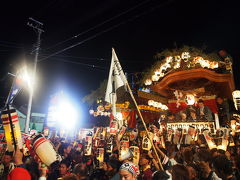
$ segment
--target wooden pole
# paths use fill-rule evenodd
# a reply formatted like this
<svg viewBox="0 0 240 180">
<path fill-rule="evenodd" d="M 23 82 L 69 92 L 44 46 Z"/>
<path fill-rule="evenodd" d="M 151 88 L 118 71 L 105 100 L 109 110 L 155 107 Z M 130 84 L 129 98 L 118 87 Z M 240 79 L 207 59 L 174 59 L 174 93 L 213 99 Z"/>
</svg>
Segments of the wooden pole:
<svg viewBox="0 0 240 180">
<path fill-rule="evenodd" d="M 148 131 L 144 120 L 142 115 L 139 109 L 136 101 L 133 95 L 130 87 L 125 75 L 124 74 L 121 66 L 117 57 L 114 49 L 112 47 L 112 60 L 113 60 L 118 71 L 118 73 L 122 79 L 124 83 L 127 87 L 135 105 L 139 115 L 141 119 L 145 129 L 147 133 L 147 135 L 150 141 L 153 148 L 155 154 L 156 154 L 161 170 L 163 170 L 162 164 L 159 157 L 153 142 L 152 139 L 151 139 Z"/>
<path fill-rule="evenodd" d="M 155 155 L 156 153 L 157 159 L 158 160 L 161 170 L 164 170 L 158 154 L 155 147 L 153 142 L 151 138 L 150 139 L 149 130 L 148 132 L 147 127 L 142 115 L 138 107 L 138 105 L 134 97 L 130 87 L 128 81 L 126 81 L 126 84 L 132 99 L 133 99 L 133 101 L 135 105 L 141 120 L 142 120 L 142 122 L 147 133 L 147 135 L 150 141 L 153 148 Z"/>
</svg>

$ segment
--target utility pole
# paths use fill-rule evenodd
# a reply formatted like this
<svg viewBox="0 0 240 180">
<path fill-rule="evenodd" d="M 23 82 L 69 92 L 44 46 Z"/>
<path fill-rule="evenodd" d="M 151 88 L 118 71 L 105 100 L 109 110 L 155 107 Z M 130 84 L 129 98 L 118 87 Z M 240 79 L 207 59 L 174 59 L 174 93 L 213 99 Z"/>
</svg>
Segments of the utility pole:
<svg viewBox="0 0 240 180">
<path fill-rule="evenodd" d="M 30 22 L 29 22 L 26 24 L 34 29 L 32 30 L 36 30 L 37 32 L 37 39 L 36 48 L 32 51 L 34 52 L 35 50 L 35 55 L 33 68 L 32 81 L 32 87 L 30 89 L 28 105 L 26 121 L 25 122 L 25 133 L 28 133 L 29 131 L 29 127 L 31 115 L 31 111 L 32 105 L 33 95 L 35 80 L 36 71 L 38 58 L 40 47 L 41 39 L 40 41 L 41 33 L 43 33 L 44 32 L 42 28 L 43 25 L 44 24 L 32 18 L 29 18 Z"/>
</svg>

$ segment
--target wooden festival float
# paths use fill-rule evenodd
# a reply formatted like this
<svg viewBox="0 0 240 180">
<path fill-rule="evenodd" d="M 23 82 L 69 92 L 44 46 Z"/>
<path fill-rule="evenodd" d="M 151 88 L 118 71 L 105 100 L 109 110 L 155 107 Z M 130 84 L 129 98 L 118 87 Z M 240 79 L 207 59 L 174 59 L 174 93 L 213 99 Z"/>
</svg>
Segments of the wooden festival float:
<svg viewBox="0 0 240 180">
<path fill-rule="evenodd" d="M 158 61 L 144 77 L 144 92 L 139 92 L 139 96 L 148 100 L 147 106 L 156 107 L 162 110 L 162 104 L 167 104 L 168 109 L 160 118 L 160 128 L 166 129 L 167 133 L 165 140 L 173 142 L 175 144 L 190 144 L 198 140 L 199 136 L 204 136 L 207 143 L 210 148 L 220 148 L 226 150 L 230 138 L 235 130 L 232 127 L 236 128 L 236 120 L 230 121 L 228 123 L 228 128 L 220 126 L 218 107 L 216 101 L 216 97 L 221 97 L 226 100 L 232 100 L 232 93 L 235 89 L 234 81 L 232 71 L 232 65 L 230 56 L 224 51 L 219 52 L 220 55 L 213 56 L 213 54 L 209 55 L 205 54 L 198 50 L 197 52 L 191 51 L 187 51 L 183 48 L 178 50 L 172 51 L 173 54 L 164 52 L 157 57 L 161 56 L 161 61 Z M 193 111 L 197 116 L 198 114 L 199 110 L 198 103 L 199 100 L 203 101 L 204 105 L 208 107 L 211 111 L 212 118 L 208 119 L 199 116 L 193 121 L 192 118 L 188 118 Z M 156 99 L 152 94 L 156 94 L 161 98 Z M 216 143 L 216 139 L 221 139 L 221 143 Z M 225 138 L 228 142 L 223 142 Z"/>
</svg>

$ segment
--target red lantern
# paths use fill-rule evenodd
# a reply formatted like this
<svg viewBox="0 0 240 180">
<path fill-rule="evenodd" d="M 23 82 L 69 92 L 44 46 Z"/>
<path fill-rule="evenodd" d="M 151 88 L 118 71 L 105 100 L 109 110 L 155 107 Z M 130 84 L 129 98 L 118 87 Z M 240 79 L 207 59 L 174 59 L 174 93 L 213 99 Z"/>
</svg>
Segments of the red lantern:
<svg viewBox="0 0 240 180">
<path fill-rule="evenodd" d="M 223 58 L 225 58 L 228 54 L 225 50 L 221 50 L 217 53 Z"/>
</svg>

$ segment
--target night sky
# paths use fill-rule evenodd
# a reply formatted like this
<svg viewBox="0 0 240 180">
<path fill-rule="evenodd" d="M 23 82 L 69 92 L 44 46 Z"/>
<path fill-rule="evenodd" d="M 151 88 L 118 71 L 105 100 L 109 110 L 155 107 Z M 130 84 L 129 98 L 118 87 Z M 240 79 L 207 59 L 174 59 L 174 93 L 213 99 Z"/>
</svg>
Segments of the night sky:
<svg viewBox="0 0 240 180">
<path fill-rule="evenodd" d="M 73 48 L 39 62 L 37 67 L 38 85 L 34 98 L 34 105 L 45 111 L 49 100 L 50 95 L 60 90 L 65 91 L 73 96 L 76 102 L 80 102 L 81 98 L 86 95 L 99 86 L 100 82 L 108 77 L 108 73 L 111 56 L 111 48 L 114 47 L 125 72 L 131 73 L 144 71 L 148 67 L 152 65 L 154 61 L 153 57 L 157 52 L 167 48 L 181 47 L 183 45 L 195 46 L 200 48 L 206 46 L 209 51 L 218 51 L 224 48 L 233 58 L 236 87 L 239 88 L 237 75 L 240 65 L 238 61 L 240 57 L 238 44 L 240 39 L 239 34 L 240 30 L 239 15 L 239 6 L 237 6 L 237 1 L 197 0 L 168 0 L 104 0 L 98 1 L 91 0 L 87 1 L 75 0 L 59 0 L 39 1 L 36 0 L 32 1 L 10 1 L 6 3 L 1 2 L 0 11 L 1 32 L 0 35 L 0 56 L 1 60 L 0 73 L 0 95 L 1 107 L 6 98 L 12 82 L 12 77 L 6 75 L 8 72 L 15 73 L 18 68 L 23 64 L 28 64 L 30 68 L 34 59 L 31 53 L 33 45 L 36 41 L 36 34 L 31 28 L 27 26 L 28 18 L 32 17 L 43 23 L 45 32 L 42 35 L 41 49 L 39 60 L 43 58 L 79 42 L 83 43 Z M 14 103 L 18 106 L 27 104 L 28 92 L 23 90 Z M 77 34 L 81 34 L 76 38 L 70 38 Z"/>
</svg>

